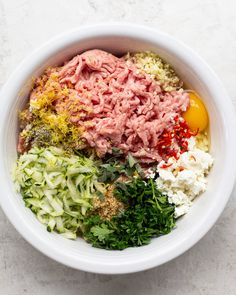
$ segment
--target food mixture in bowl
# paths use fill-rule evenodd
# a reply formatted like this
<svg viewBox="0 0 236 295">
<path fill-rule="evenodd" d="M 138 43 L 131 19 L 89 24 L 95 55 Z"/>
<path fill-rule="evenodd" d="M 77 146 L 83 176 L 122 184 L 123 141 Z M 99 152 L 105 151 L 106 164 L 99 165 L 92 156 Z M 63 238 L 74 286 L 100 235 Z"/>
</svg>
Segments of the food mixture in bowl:
<svg viewBox="0 0 236 295">
<path fill-rule="evenodd" d="M 148 244 L 152 238 L 169 233 L 176 227 L 176 219 L 189 212 L 193 200 L 207 189 L 207 176 L 213 164 L 213 158 L 209 153 L 208 114 L 203 102 L 194 90 L 186 89 L 184 84 L 169 64 L 156 54 L 151 52 L 128 53 L 122 57 L 117 57 L 105 51 L 94 49 L 78 55 L 62 66 L 48 68 L 42 75 L 35 80 L 25 109 L 20 112 L 20 131 L 18 145 L 19 156 L 14 171 L 14 180 L 26 205 L 46 227 L 49 232 L 54 231 L 70 239 L 75 239 L 80 236 L 96 247 L 107 249 L 120 249 Z"/>
</svg>

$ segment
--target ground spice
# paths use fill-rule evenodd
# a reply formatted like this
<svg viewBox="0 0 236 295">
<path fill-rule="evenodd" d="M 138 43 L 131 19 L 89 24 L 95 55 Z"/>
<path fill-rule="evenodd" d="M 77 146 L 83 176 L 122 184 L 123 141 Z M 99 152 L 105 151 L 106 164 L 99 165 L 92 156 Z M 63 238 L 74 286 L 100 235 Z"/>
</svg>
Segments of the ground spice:
<svg viewBox="0 0 236 295">
<path fill-rule="evenodd" d="M 117 198 L 115 198 L 113 194 L 114 187 L 112 184 L 108 189 L 104 196 L 104 198 L 100 198 L 98 197 L 94 198 L 93 203 L 93 208 L 95 209 L 95 213 L 99 214 L 99 216 L 103 219 L 109 220 L 114 216 L 118 215 L 120 213 L 124 210 L 124 206 L 122 202 L 118 201 Z"/>
</svg>

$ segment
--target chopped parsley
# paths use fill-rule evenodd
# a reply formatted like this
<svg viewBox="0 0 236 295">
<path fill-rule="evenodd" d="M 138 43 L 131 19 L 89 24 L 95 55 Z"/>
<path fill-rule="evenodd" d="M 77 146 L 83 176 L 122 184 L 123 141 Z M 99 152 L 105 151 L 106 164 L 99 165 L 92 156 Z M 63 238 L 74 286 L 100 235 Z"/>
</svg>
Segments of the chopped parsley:
<svg viewBox="0 0 236 295">
<path fill-rule="evenodd" d="M 113 250 L 121 250 L 126 248 L 148 244 L 152 238 L 162 235 L 168 234 L 175 226 L 175 220 L 174 216 L 175 206 L 169 203 L 167 197 L 160 192 L 154 184 L 152 179 L 145 181 L 139 178 L 125 183 L 117 183 L 114 191 L 114 195 L 125 204 L 126 208 L 123 213 L 117 216 L 113 217 L 110 221 L 101 219 L 98 215 L 93 215 L 84 220 L 84 230 L 83 234 L 85 239 L 95 247 Z"/>
</svg>

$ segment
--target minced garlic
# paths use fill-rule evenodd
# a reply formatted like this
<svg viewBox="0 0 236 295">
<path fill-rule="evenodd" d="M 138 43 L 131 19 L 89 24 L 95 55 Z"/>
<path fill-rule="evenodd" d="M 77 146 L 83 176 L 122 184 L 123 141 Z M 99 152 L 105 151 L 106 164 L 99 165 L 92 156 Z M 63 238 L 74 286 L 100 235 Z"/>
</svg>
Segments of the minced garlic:
<svg viewBox="0 0 236 295">
<path fill-rule="evenodd" d="M 134 63 L 138 69 L 142 72 L 142 71 L 152 76 L 152 78 L 158 81 L 163 89 L 163 90 L 168 91 L 173 91 L 182 88 L 183 84 L 183 83 L 172 68 L 172 67 L 156 54 L 152 52 L 146 51 L 147 52 L 142 52 L 131 54 L 130 53 L 125 56 L 125 59 Z"/>
</svg>

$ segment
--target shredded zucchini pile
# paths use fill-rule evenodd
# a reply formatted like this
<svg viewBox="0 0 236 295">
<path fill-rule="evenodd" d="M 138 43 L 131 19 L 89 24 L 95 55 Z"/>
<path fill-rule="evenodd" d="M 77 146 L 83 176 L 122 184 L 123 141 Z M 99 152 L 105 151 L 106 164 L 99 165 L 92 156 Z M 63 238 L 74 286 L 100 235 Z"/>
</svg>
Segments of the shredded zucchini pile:
<svg viewBox="0 0 236 295">
<path fill-rule="evenodd" d="M 26 154 L 21 155 L 17 161 L 17 165 L 14 171 L 14 179 L 18 190 L 22 195 L 26 205 L 35 213 L 40 222 L 46 225 L 48 231 L 56 231 L 67 238 L 74 239 L 88 209 L 92 207 L 91 203 L 93 198 L 97 191 L 104 193 L 105 187 L 103 184 L 98 182 L 97 178 L 98 170 L 92 157 L 88 158 L 81 155 L 73 155 L 67 156 L 64 150 L 55 147 L 43 148 L 34 147 Z"/>
</svg>

